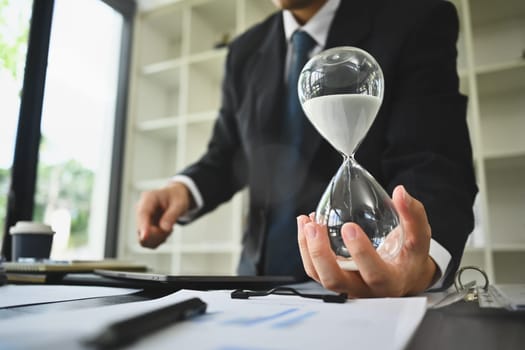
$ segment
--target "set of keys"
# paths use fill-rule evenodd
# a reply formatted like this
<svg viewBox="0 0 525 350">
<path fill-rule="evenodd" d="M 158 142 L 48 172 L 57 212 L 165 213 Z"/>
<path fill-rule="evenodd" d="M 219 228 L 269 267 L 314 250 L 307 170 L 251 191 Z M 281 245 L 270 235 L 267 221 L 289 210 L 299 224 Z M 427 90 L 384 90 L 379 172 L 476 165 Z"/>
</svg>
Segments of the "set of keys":
<svg viewBox="0 0 525 350">
<path fill-rule="evenodd" d="M 466 266 L 459 269 L 455 276 L 454 289 L 446 294 L 440 299 L 429 306 L 432 308 L 438 308 L 446 306 L 462 300 L 469 302 L 477 302 L 480 308 L 503 308 L 515 311 L 525 310 L 525 285 L 490 285 L 488 276 L 481 268 L 474 266 Z M 478 273 L 481 277 L 482 284 L 478 282 L 478 278 L 465 283 L 465 275 L 471 276 L 471 272 Z"/>
</svg>

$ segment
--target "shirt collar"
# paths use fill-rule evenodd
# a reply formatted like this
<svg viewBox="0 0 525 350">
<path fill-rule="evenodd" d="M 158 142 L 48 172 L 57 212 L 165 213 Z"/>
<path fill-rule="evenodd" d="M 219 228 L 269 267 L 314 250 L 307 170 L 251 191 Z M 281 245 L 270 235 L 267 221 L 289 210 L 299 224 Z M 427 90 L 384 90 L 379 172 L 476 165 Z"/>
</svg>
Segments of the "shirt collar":
<svg viewBox="0 0 525 350">
<path fill-rule="evenodd" d="M 289 43 L 293 34 L 296 30 L 300 29 L 306 32 L 316 41 L 317 45 L 323 48 L 325 47 L 329 29 L 332 21 L 339 6 L 341 0 L 328 0 L 314 16 L 302 27 L 298 24 L 293 15 L 289 10 L 283 10 L 283 17 L 285 37 L 288 43 Z"/>
</svg>

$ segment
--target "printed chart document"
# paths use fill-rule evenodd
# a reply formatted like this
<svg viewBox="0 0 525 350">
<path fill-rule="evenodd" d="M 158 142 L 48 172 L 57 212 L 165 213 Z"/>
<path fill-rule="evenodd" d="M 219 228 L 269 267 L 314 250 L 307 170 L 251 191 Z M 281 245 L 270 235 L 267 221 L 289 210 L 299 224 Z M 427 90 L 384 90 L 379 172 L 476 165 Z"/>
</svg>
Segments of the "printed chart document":
<svg viewBox="0 0 525 350">
<path fill-rule="evenodd" d="M 316 300 L 292 296 L 273 295 L 242 300 L 231 299 L 229 291 L 202 291 L 182 290 L 165 297 L 148 301 L 23 316 L 0 321 L 0 348 L 19 349 L 55 348 L 86 349 L 85 341 L 107 328 L 110 323 L 121 320 L 177 302 L 196 297 L 201 298 L 208 305 L 206 314 L 185 321 L 177 322 L 150 335 L 129 346 L 130 349 L 251 349 L 319 349 L 328 347 L 332 349 L 404 349 L 426 312 L 426 297 L 404 298 L 383 298 L 350 300 L 343 304 L 331 304 Z"/>
</svg>

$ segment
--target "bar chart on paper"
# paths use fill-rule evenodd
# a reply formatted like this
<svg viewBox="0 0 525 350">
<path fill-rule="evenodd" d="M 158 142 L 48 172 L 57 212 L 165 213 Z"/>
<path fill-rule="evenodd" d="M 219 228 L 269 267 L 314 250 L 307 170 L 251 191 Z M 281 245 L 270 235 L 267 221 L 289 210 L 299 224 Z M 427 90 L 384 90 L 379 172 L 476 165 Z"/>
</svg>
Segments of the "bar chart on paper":
<svg viewBox="0 0 525 350">
<path fill-rule="evenodd" d="M 271 313 L 266 313 L 254 316 L 227 317 L 223 320 L 218 321 L 220 324 L 226 327 L 228 326 L 244 328 L 263 326 L 274 329 L 292 327 L 300 325 L 303 322 L 317 314 L 317 311 L 305 311 L 298 308 L 291 308 Z M 215 314 L 210 314 L 206 316 L 194 320 L 194 322 L 200 323 L 211 322 L 216 322 L 219 320 L 214 320 Z"/>
<path fill-rule="evenodd" d="M 154 338 L 148 339 L 141 343 L 141 348 L 171 346 L 218 350 L 231 350 L 288 349 L 292 348 L 315 349 L 325 347 L 328 343 L 332 349 L 348 349 L 347 339 L 352 339 L 352 348 L 377 348 L 400 349 L 404 348 L 425 313 L 426 300 L 422 298 L 400 298 L 351 300 L 344 304 L 330 304 L 317 300 L 311 300 L 293 296 L 279 296 L 275 295 L 247 300 L 232 300 L 226 291 L 203 292 L 187 291 L 179 291 L 181 296 L 196 296 L 206 301 L 209 307 L 206 314 L 165 332 L 161 332 Z"/>
</svg>

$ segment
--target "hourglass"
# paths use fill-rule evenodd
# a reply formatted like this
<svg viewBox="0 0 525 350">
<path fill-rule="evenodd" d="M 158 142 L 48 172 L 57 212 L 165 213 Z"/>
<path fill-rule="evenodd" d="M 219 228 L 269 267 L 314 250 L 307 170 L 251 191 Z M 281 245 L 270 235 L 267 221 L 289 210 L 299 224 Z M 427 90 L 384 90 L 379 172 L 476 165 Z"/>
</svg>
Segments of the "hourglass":
<svg viewBox="0 0 525 350">
<path fill-rule="evenodd" d="M 335 253 L 340 267 L 347 270 L 358 270 L 341 236 L 341 228 L 344 223 L 351 222 L 357 223 L 364 231 L 379 254 L 385 260 L 392 260 L 399 252 L 404 240 L 404 233 L 392 201 L 389 196 L 373 177 L 354 158 L 354 154 L 375 119 L 383 98 L 384 82 L 382 70 L 374 58 L 366 51 L 353 47 L 337 47 L 322 52 L 310 59 L 303 68 L 298 83 L 298 94 L 305 114 L 321 135 L 337 150 L 343 155 L 343 162 L 322 196 L 317 207 L 315 217 L 316 222 L 326 228 L 329 236 L 331 247 Z"/>
</svg>

